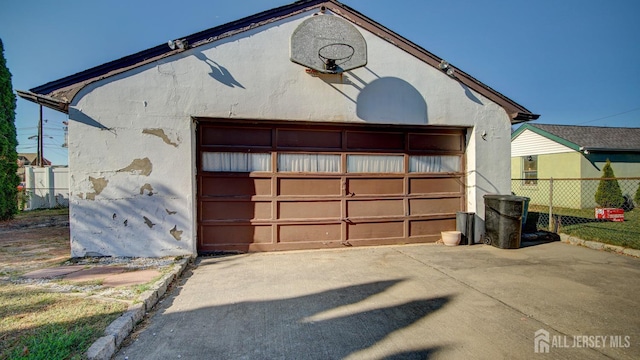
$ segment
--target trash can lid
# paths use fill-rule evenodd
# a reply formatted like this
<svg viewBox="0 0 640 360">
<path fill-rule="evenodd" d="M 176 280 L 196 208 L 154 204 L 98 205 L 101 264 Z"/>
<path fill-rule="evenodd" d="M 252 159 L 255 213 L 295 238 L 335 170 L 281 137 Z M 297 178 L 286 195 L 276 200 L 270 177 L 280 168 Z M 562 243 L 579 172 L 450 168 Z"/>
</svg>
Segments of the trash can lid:
<svg viewBox="0 0 640 360">
<path fill-rule="evenodd" d="M 505 201 L 513 201 L 522 202 L 530 200 L 529 198 L 525 197 L 518 196 L 512 195 L 507 195 L 491 194 L 487 194 L 483 196 L 486 199 L 496 200 Z"/>
</svg>

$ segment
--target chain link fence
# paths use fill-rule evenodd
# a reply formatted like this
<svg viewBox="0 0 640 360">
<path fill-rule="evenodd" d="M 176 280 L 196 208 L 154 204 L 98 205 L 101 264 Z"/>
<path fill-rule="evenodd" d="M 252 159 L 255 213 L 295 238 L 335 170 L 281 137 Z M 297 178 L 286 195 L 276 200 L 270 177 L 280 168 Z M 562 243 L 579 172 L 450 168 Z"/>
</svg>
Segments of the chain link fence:
<svg viewBox="0 0 640 360">
<path fill-rule="evenodd" d="M 602 237 L 625 237 L 640 240 L 640 203 L 635 199 L 640 185 L 640 176 L 631 178 L 613 178 L 609 179 L 589 178 L 512 179 L 511 188 L 513 194 L 529 198 L 528 214 L 524 232 L 542 230 L 557 233 L 561 232 L 593 239 L 593 232 L 597 232 L 601 229 L 609 229 L 609 233 L 596 234 L 595 238 Z M 624 201 L 619 210 L 612 211 L 613 215 L 608 219 L 599 219 L 596 214 L 599 205 L 596 201 L 596 193 L 601 180 L 617 181 L 623 196 Z M 624 221 L 619 221 L 621 213 L 624 217 Z M 608 223 L 604 225 L 595 225 L 600 223 Z M 618 221 L 612 221 L 616 216 Z"/>
</svg>

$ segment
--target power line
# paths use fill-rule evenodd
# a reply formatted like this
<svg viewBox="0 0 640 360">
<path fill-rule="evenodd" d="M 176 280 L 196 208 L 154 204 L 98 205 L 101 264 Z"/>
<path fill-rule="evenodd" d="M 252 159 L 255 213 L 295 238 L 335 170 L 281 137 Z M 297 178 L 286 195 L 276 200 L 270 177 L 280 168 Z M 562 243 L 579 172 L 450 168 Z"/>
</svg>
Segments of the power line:
<svg viewBox="0 0 640 360">
<path fill-rule="evenodd" d="M 640 107 L 639 107 L 619 113 L 591 120 L 575 124 L 577 125 L 581 125 L 597 121 L 606 119 L 617 116 L 640 110 Z"/>
<path fill-rule="evenodd" d="M 63 147 L 62 144 L 54 144 L 50 145 L 46 144 L 43 146 L 47 149 L 52 150 L 58 150 L 66 152 L 68 151 L 67 148 Z M 37 148 L 36 144 L 31 146 L 19 146 L 17 149 L 18 152 L 21 152 L 25 150 L 33 150 Z"/>
</svg>

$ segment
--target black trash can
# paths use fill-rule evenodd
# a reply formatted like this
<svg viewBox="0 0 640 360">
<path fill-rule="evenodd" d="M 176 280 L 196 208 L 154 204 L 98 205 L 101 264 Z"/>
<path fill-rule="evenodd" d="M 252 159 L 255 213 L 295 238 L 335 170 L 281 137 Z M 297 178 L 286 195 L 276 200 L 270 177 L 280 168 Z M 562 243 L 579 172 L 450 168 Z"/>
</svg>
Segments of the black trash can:
<svg viewBox="0 0 640 360">
<path fill-rule="evenodd" d="M 456 230 L 461 232 L 461 244 L 473 245 L 474 241 L 474 219 L 475 213 L 471 212 L 456 212 Z"/>
<path fill-rule="evenodd" d="M 484 243 L 493 246 L 504 249 L 516 249 L 520 247 L 523 215 L 527 198 L 510 195 L 484 195 L 485 207 L 485 232 Z"/>
</svg>

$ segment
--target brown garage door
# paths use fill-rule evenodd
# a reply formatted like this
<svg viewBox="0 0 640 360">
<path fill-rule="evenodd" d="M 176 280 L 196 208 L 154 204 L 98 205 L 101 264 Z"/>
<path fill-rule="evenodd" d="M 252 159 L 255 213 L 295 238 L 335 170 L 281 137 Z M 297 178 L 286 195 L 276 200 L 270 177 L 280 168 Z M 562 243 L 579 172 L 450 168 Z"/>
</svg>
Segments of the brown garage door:
<svg viewBox="0 0 640 360">
<path fill-rule="evenodd" d="M 262 251 L 423 242 L 434 242 L 440 237 L 440 230 L 455 230 L 455 212 L 464 209 L 463 163 L 464 129 L 337 125 L 309 123 L 264 122 L 246 122 L 198 119 L 198 252 L 203 253 L 217 251 Z"/>
</svg>

